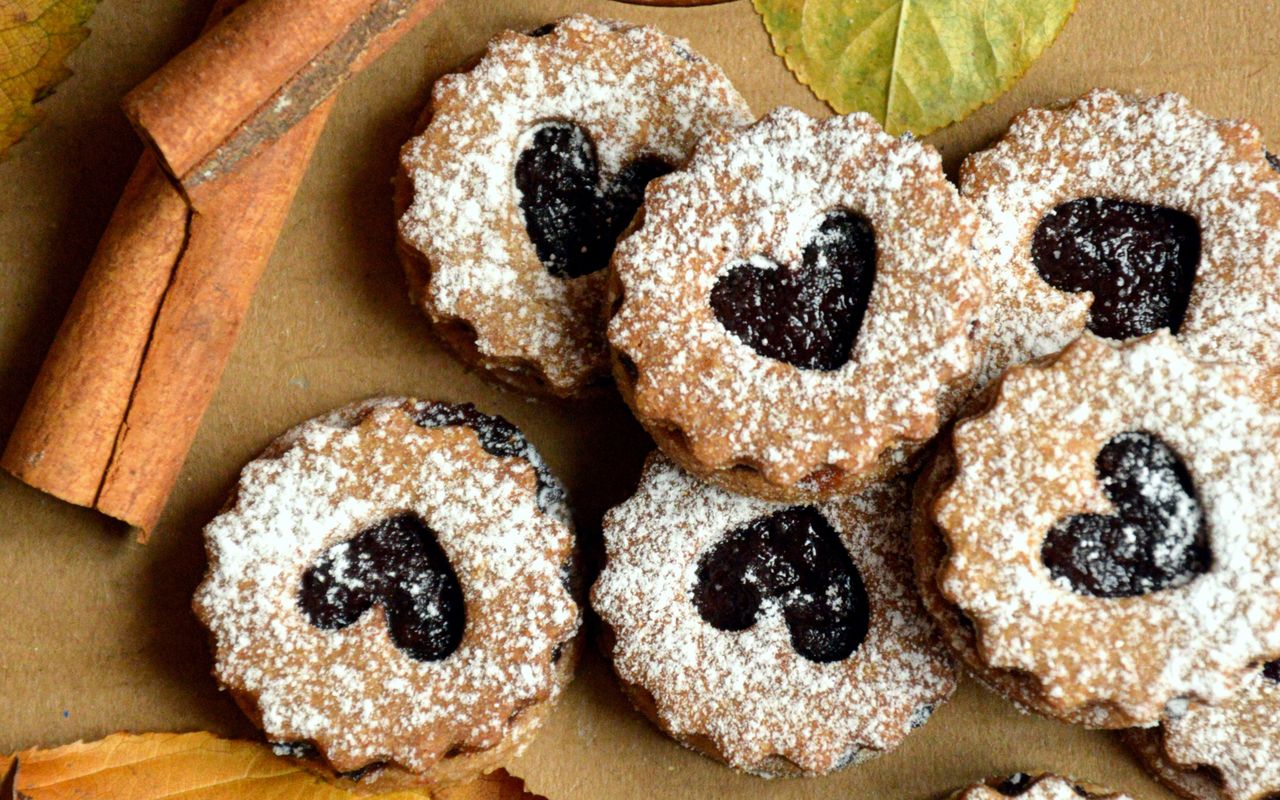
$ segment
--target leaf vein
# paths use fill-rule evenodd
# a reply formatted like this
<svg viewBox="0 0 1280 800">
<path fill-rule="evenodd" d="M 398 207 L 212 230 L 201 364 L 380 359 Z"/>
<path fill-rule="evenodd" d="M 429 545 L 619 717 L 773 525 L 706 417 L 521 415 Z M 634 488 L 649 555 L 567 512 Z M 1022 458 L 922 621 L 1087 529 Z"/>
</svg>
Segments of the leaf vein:
<svg viewBox="0 0 1280 800">
<path fill-rule="evenodd" d="M 909 11 L 910 0 L 900 0 L 898 21 L 895 29 L 890 66 L 888 73 L 888 83 L 885 94 L 885 105 L 882 119 L 885 127 L 890 128 L 890 112 L 894 107 L 894 92 L 897 82 L 899 67 L 899 60 L 902 50 L 903 33 Z"/>
</svg>

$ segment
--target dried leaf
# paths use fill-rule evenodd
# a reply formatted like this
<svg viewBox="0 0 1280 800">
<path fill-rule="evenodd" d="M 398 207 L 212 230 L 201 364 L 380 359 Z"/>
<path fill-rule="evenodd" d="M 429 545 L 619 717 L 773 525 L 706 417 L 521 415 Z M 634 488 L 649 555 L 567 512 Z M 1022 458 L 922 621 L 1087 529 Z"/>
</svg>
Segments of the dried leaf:
<svg viewBox="0 0 1280 800">
<path fill-rule="evenodd" d="M 1074 10 L 1077 0 L 752 0 L 773 40 L 775 49 L 795 75 L 838 112 L 865 111 L 877 117 L 888 132 L 925 134 L 961 119 L 1009 89 L 1054 40 Z"/>
<path fill-rule="evenodd" d="M 88 34 L 85 24 L 98 0 L 0 0 L 0 157 L 39 122 L 43 114 L 34 104 L 52 92 L 52 87 L 70 75 L 64 61 Z"/>
<path fill-rule="evenodd" d="M 291 761 L 276 757 L 268 746 L 256 743 L 221 739 L 205 732 L 185 734 L 116 734 L 94 743 L 79 743 L 48 750 L 26 750 L 13 756 L 15 766 L 0 769 L 0 788 L 7 769 L 13 769 L 11 793 L 3 796 L 33 800 L 160 800 L 165 797 L 186 800 L 229 800 L 250 797 L 260 800 L 345 800 L 359 796 L 331 785 Z M 535 800 L 535 796 L 523 791 L 523 782 L 500 770 L 477 781 L 443 793 L 440 800 Z M 428 800 L 426 791 L 403 791 L 378 796 L 384 800 Z"/>
</svg>

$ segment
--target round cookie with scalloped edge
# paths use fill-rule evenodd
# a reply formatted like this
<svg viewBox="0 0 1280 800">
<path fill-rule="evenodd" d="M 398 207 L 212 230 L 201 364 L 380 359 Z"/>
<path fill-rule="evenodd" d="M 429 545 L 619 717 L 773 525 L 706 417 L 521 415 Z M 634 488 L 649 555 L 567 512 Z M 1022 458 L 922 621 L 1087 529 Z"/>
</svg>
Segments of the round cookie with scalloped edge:
<svg viewBox="0 0 1280 800">
<path fill-rule="evenodd" d="M 873 485 L 853 498 L 814 505 L 779 504 L 736 495 L 698 480 L 658 452 L 649 457 L 635 495 L 605 515 L 606 564 L 592 591 L 592 604 L 605 625 L 605 646 L 627 695 L 639 710 L 680 743 L 739 769 L 762 775 L 824 774 L 893 749 L 951 695 L 955 685 L 955 669 L 912 589 L 905 535 L 910 494 L 905 480 Z"/>
<path fill-rule="evenodd" d="M 1195 362 L 1167 331 L 1117 345 L 1087 334 L 1057 355 L 1008 370 L 973 416 L 957 423 L 949 444 L 955 472 L 936 495 L 919 497 L 930 513 L 944 554 L 934 574 L 938 594 L 971 628 L 977 654 L 990 670 L 1028 676 L 1038 684 L 1035 708 L 1066 719 L 1108 727 L 1154 725 L 1169 704 L 1188 698 L 1216 704 L 1228 700 L 1255 663 L 1280 655 L 1280 543 L 1269 533 L 1280 509 L 1280 488 L 1273 479 L 1280 467 L 1280 413 L 1260 394 L 1253 369 Z"/>
<path fill-rule="evenodd" d="M 576 566 L 574 540 L 563 491 L 528 441 L 508 421 L 479 412 L 473 406 L 390 397 L 356 403 L 302 424 L 281 436 L 243 470 L 233 496 L 204 532 L 210 565 L 193 604 L 213 639 L 216 677 L 281 754 L 296 757 L 333 779 L 364 791 L 409 786 L 439 787 L 475 777 L 504 763 L 523 749 L 572 676 L 581 614 L 570 590 Z"/>
<path fill-rule="evenodd" d="M 427 313 L 439 338 L 458 356 L 490 376 L 530 393 L 568 398 L 598 392 L 609 378 L 602 309 L 607 265 L 616 240 L 632 218 L 650 179 L 682 164 L 701 136 L 751 121 L 750 109 L 721 70 L 680 41 L 654 28 L 576 14 L 527 33 L 508 31 L 497 36 L 474 67 L 438 79 L 420 132 L 403 147 L 397 187 L 399 246 L 413 301 Z"/>
<path fill-rule="evenodd" d="M 865 113 L 816 120 L 795 109 L 778 108 L 750 127 L 706 137 L 686 167 L 651 183 L 641 215 L 615 253 L 612 265 L 610 339 L 619 391 L 663 451 L 689 471 L 726 488 L 772 500 L 816 500 L 854 493 L 867 484 L 902 472 L 954 407 L 948 399 L 967 388 L 976 353 L 969 334 L 985 289 L 971 251 L 977 216 L 946 179 L 936 150 L 909 138 L 890 137 Z"/>
<path fill-rule="evenodd" d="M 985 347 L 974 381 L 979 388 L 1008 366 L 1059 350 L 1086 330 L 1107 338 L 1127 339 L 1168 327 L 1195 359 L 1280 369 L 1280 170 L 1267 156 L 1259 129 L 1246 121 L 1213 119 L 1175 93 L 1139 96 L 1098 89 L 1054 107 L 1028 109 L 1015 118 L 1005 136 L 989 149 L 968 156 L 961 169 L 960 192 L 974 203 L 981 223 L 978 245 L 992 294 L 982 309 L 979 330 Z"/>
</svg>

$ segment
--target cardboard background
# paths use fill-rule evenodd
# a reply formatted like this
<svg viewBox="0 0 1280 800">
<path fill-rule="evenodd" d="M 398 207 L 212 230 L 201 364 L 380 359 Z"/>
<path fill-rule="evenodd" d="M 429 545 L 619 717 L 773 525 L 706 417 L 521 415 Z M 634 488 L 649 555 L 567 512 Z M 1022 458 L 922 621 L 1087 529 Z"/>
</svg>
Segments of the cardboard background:
<svg viewBox="0 0 1280 800">
<path fill-rule="evenodd" d="M 474 401 L 522 426 L 572 490 L 583 535 L 592 537 L 602 511 L 628 494 L 648 444 L 616 399 L 569 408 L 525 400 L 470 375 L 428 338 L 426 321 L 408 304 L 393 245 L 390 181 L 397 154 L 434 78 L 478 52 L 492 34 L 506 27 L 527 29 L 574 9 L 654 23 L 721 63 L 759 113 L 784 102 L 818 114 L 830 113 L 782 66 L 747 0 L 699 9 L 655 9 L 600 0 L 448 0 L 436 14 L 343 92 L 298 197 L 237 349 L 152 543 L 141 547 L 118 524 L 40 494 L 4 475 L 0 491 L 0 751 L 100 737 L 115 730 L 206 730 L 245 737 L 255 733 L 211 680 L 204 634 L 189 611 L 189 598 L 204 569 L 200 527 L 216 510 L 241 466 L 278 432 L 307 417 L 359 397 L 389 392 Z M 544 732 L 513 768 L 551 798 L 654 798 L 700 796 L 929 798 L 985 774 L 1023 769 L 1069 771 L 1145 798 L 1166 798 L 1113 737 L 1018 714 L 1000 699 L 969 684 L 897 753 L 828 778 L 766 782 L 737 774 L 674 745 L 626 706 L 604 661 L 589 651 L 576 681 Z M 192 38 L 208 6 L 152 0 L 105 0 L 92 20 L 93 34 L 71 59 L 76 73 L 44 106 L 50 117 L 0 165 L 0 435 L 6 437 L 140 148 L 117 108 L 119 96 Z M 964 153 L 994 139 L 1017 110 L 1103 84 L 1121 89 L 1178 90 L 1212 114 L 1252 118 L 1266 131 L 1272 149 L 1279 148 L 1280 2 L 1266 0 L 1084 0 L 1063 35 L 1013 91 L 965 121 L 930 138 L 953 169 Z"/>
</svg>

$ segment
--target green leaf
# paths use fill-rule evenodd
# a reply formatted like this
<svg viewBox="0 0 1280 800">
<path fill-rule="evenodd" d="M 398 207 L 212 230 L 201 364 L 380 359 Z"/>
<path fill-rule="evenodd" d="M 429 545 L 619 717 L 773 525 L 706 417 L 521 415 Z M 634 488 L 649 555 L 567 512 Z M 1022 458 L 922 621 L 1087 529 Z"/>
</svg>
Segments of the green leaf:
<svg viewBox="0 0 1280 800">
<path fill-rule="evenodd" d="M 925 134 L 959 120 L 1009 89 L 1054 40 L 1075 8 L 1076 0 L 752 0 L 774 42 L 775 49 L 795 75 L 838 112 L 866 111 L 876 117 L 889 133 Z"/>
<path fill-rule="evenodd" d="M 84 26 L 96 4 L 96 0 L 0 0 L 0 157 L 38 123 L 43 114 L 34 104 L 52 92 L 54 85 L 70 75 L 64 61 L 88 34 Z"/>
</svg>

